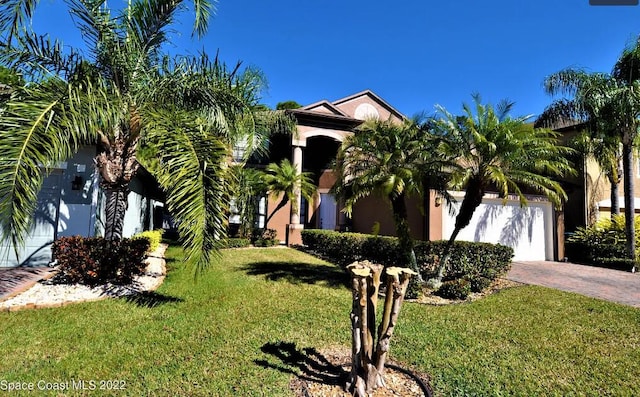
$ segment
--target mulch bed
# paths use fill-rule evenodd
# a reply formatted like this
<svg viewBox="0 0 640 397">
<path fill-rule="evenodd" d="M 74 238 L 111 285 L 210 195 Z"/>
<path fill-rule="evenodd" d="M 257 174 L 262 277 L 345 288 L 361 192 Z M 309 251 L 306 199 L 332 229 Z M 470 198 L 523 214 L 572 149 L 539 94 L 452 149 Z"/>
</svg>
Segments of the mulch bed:
<svg viewBox="0 0 640 397">
<path fill-rule="evenodd" d="M 344 389 L 351 366 L 351 349 L 337 348 L 318 351 L 316 360 L 322 361 L 322 365 L 309 365 L 308 371 L 303 369 L 303 374 L 291 380 L 290 387 L 297 397 L 348 397 L 352 395 Z M 371 397 L 423 397 L 432 395 L 427 374 L 417 372 L 406 369 L 401 365 L 389 360 L 383 377 L 386 383 L 386 387 L 375 390 Z"/>
</svg>

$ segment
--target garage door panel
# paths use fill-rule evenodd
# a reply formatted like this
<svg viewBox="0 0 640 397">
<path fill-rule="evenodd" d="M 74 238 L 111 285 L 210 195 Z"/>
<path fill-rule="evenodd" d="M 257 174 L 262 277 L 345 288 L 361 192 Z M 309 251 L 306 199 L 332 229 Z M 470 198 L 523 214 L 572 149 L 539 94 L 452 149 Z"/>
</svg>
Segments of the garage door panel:
<svg viewBox="0 0 640 397">
<path fill-rule="evenodd" d="M 514 260 L 553 260 L 552 217 L 552 208 L 550 203 L 545 201 L 530 201 L 527 207 L 521 208 L 518 201 L 508 201 L 504 206 L 501 199 L 485 199 L 481 205 L 476 209 L 469 225 L 460 231 L 457 240 L 494 243 L 503 244 L 514 248 Z M 455 226 L 455 219 L 461 203 L 459 202 L 454 205 L 454 214 L 447 213 L 444 218 L 444 233 L 445 238 L 451 235 Z"/>
</svg>

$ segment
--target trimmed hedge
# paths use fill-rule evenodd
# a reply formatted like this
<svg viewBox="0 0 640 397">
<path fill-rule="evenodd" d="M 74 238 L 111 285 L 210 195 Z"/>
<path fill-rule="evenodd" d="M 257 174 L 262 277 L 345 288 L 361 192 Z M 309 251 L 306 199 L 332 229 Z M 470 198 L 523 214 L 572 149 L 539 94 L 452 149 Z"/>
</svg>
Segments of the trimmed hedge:
<svg viewBox="0 0 640 397">
<path fill-rule="evenodd" d="M 252 244 L 251 243 L 250 239 L 246 238 L 228 238 L 223 241 L 223 248 L 243 248 L 248 247 Z"/>
<path fill-rule="evenodd" d="M 367 260 L 387 266 L 396 266 L 400 253 L 397 238 L 393 237 L 375 236 L 364 234 L 311 229 L 302 231 L 303 244 L 328 260 L 343 267 L 355 261 Z M 491 281 L 506 273 L 510 268 L 513 255 L 513 248 L 498 244 L 457 241 L 453 245 L 447 271 L 443 281 L 462 279 L 467 280 L 473 292 L 478 292 L 487 287 Z M 446 241 L 416 241 L 414 249 L 421 272 L 425 279 L 433 277 L 436 273 L 440 258 L 447 243 Z"/>
<path fill-rule="evenodd" d="M 446 299 L 465 300 L 469 296 L 472 291 L 471 284 L 468 280 L 464 279 L 458 279 L 454 280 L 445 281 L 440 288 L 436 292 L 437 295 L 442 297 Z"/>
<path fill-rule="evenodd" d="M 141 275 L 146 268 L 145 258 L 150 245 L 148 238 L 125 239 L 119 240 L 107 240 L 101 237 L 93 237 L 87 238 L 79 236 L 58 238 L 52 245 L 53 257 L 58 263 L 60 269 L 58 279 L 70 284 L 77 283 L 92 286 L 109 283 L 122 285 L 131 283 L 134 276 Z"/>
</svg>

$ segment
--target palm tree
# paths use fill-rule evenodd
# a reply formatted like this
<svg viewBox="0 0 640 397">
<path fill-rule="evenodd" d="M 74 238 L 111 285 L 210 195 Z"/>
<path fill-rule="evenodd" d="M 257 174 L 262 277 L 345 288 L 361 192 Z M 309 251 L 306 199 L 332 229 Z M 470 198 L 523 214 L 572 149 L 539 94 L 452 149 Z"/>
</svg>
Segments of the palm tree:
<svg viewBox="0 0 640 397">
<path fill-rule="evenodd" d="M 312 174 L 308 172 L 299 173 L 294 165 L 287 159 L 283 159 L 280 164 L 272 163 L 267 166 L 264 175 L 264 183 L 271 196 L 277 199 L 281 194 L 282 197 L 278 204 L 267 218 L 265 222 L 265 230 L 269 222 L 275 214 L 289 202 L 291 202 L 293 214 L 299 212 L 297 196 L 298 190 L 302 196 L 310 202 L 316 190 L 312 177 Z"/>
<path fill-rule="evenodd" d="M 481 203 L 485 193 L 489 190 L 496 189 L 505 202 L 509 194 L 515 194 L 519 199 L 521 206 L 527 206 L 527 199 L 523 189 L 529 189 L 547 196 L 557 207 L 566 199 L 566 195 L 559 183 L 551 178 L 567 175 L 574 172 L 567 157 L 571 150 L 558 145 L 557 134 L 549 130 L 535 128 L 527 121 L 529 117 L 510 117 L 509 113 L 513 106 L 513 102 L 503 101 L 495 108 L 490 105 L 482 105 L 480 95 L 473 95 L 475 110 L 467 104 L 463 104 L 464 116 L 455 116 L 441 107 L 437 107 L 441 117 L 434 121 L 433 130 L 441 139 L 438 149 L 449 156 L 457 158 L 460 166 L 452 170 L 452 188 L 459 190 L 464 189 L 465 194 L 455 221 L 455 226 L 442 255 L 436 279 L 430 280 L 434 287 L 441 283 L 453 243 L 461 230 L 469 224 L 476 209 Z"/>
<path fill-rule="evenodd" d="M 248 236 L 256 226 L 257 221 L 255 218 L 260 200 L 263 196 L 267 189 L 264 179 L 264 172 L 256 168 L 250 168 L 243 165 L 236 165 L 232 167 L 235 175 L 232 192 L 233 202 L 233 215 L 237 215 L 240 220 L 240 224 L 238 232 L 239 236 Z"/>
<path fill-rule="evenodd" d="M 205 55 L 172 59 L 162 54 L 161 47 L 168 42 L 167 31 L 184 5 L 183 1 L 169 0 L 129 1 L 127 8 L 111 11 L 104 1 L 70 0 L 66 2 L 87 47 L 87 55 L 77 49 L 66 50 L 60 42 L 34 33 L 28 23 L 38 1 L 5 1 L 0 7 L 0 26 L 3 37 L 0 61 L 23 73 L 30 83 L 10 100 L 0 122 L 0 151 L 5 159 L 0 166 L 0 223 L 4 237 L 9 237 L 16 247 L 22 244 L 43 178 L 39 165 L 49 166 L 70 157 L 81 145 L 98 144 L 99 152 L 95 159 L 101 186 L 106 192 L 106 214 L 105 237 L 111 239 L 121 238 L 129 184 L 141 163 L 155 175 L 167 194 L 167 206 L 177 221 L 187 249 L 188 261 L 199 269 L 207 265 L 224 232 L 227 200 L 229 148 L 241 141 L 250 151 L 257 146 L 268 124 L 288 125 L 284 117 L 275 116 L 270 112 L 256 112 L 263 77 L 253 70 L 229 69 L 216 58 L 212 61 Z M 204 33 L 212 6 L 208 1 L 194 0 L 196 19 L 193 30 L 198 34 Z"/>
<path fill-rule="evenodd" d="M 418 120 L 408 120 L 398 123 L 390 120 L 382 121 L 373 119 L 365 122 L 351 135 L 345 139 L 337 155 L 335 169 L 338 179 L 333 189 L 335 194 L 344 200 L 344 210 L 349 217 L 352 213 L 353 206 L 361 199 L 377 193 L 390 202 L 397 235 L 402 255 L 400 266 L 407 266 L 419 273 L 410 232 L 406 202 L 406 198 L 411 195 L 423 196 L 429 180 L 436 181 L 441 174 L 446 161 L 434 149 L 434 141 L 431 136 Z"/>
<path fill-rule="evenodd" d="M 622 177 L 622 162 L 620 146 L 620 139 L 615 135 L 600 132 L 596 130 L 582 132 L 573 139 L 569 144 L 573 147 L 585 157 L 593 157 L 606 177 L 610 185 L 610 196 L 611 208 L 610 215 L 613 217 L 620 214 L 620 209 L 618 192 Z"/>
<path fill-rule="evenodd" d="M 640 111 L 640 40 L 625 48 L 615 65 L 611 74 L 601 73 L 589 73 L 579 69 L 566 69 L 551 75 L 545 81 L 545 88 L 550 95 L 564 94 L 571 98 L 556 100 L 545 112 L 545 117 L 552 119 L 569 119 L 592 122 L 599 126 L 607 125 L 606 133 L 614 137 L 622 144 L 622 157 L 623 167 L 627 258 L 635 259 L 635 225 L 633 220 L 635 216 L 633 154 L 634 143 L 638 135 Z"/>
</svg>

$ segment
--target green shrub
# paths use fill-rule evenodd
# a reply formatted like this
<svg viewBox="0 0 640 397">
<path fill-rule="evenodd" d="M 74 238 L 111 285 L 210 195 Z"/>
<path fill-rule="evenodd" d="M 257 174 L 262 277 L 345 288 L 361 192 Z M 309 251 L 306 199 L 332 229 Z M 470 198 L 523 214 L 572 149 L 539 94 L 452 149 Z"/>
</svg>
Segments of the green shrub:
<svg viewBox="0 0 640 397">
<path fill-rule="evenodd" d="M 146 267 L 146 254 L 149 249 L 149 242 L 147 238 L 126 239 L 118 240 L 109 240 L 99 237 L 86 238 L 79 236 L 63 237 L 55 241 L 52 246 L 53 256 L 59 266 L 59 277 L 63 282 L 85 284 L 91 286 L 108 283 L 122 285 L 131 283 L 134 276 L 141 275 Z"/>
<path fill-rule="evenodd" d="M 471 292 L 471 285 L 469 281 L 465 279 L 458 279 L 454 280 L 445 281 L 440 288 L 436 292 L 437 295 L 442 297 L 446 299 L 465 300 L 469 296 Z"/>
<path fill-rule="evenodd" d="M 132 239 L 144 238 L 148 240 L 150 245 L 149 248 L 149 253 L 155 251 L 159 246 L 162 241 L 162 237 L 164 230 L 162 229 L 157 229 L 155 230 L 151 230 L 142 232 L 137 234 L 132 237 Z"/>
<path fill-rule="evenodd" d="M 486 277 L 480 276 L 468 276 L 464 278 L 469 281 L 471 292 L 477 293 L 483 291 L 489 287 L 492 283 L 492 279 Z"/>
<path fill-rule="evenodd" d="M 593 263 L 598 266 L 617 270 L 632 271 L 632 269 L 637 268 L 637 261 L 625 258 L 594 258 Z"/>
<path fill-rule="evenodd" d="M 277 245 L 281 242 L 277 238 L 277 231 L 273 229 L 254 229 L 251 238 L 251 242 L 254 246 L 259 247 L 268 247 Z"/>
<path fill-rule="evenodd" d="M 355 261 L 367 260 L 387 266 L 398 266 L 397 258 L 401 256 L 397 238 L 353 233 L 344 233 L 332 231 L 311 229 L 302 231 L 302 242 L 311 250 L 328 260 L 341 266 L 345 266 Z M 509 270 L 513 256 L 513 248 L 497 244 L 456 241 L 453 246 L 444 281 L 467 278 L 474 288 L 486 287 L 492 281 L 504 274 Z M 414 250 L 423 278 L 428 279 L 435 275 L 441 257 L 447 243 L 446 241 L 415 241 Z"/>
<path fill-rule="evenodd" d="M 223 247 L 226 248 L 242 248 L 247 247 L 251 245 L 251 243 L 250 239 L 246 238 L 227 238 L 223 243 Z"/>
<path fill-rule="evenodd" d="M 611 218 L 604 218 L 599 220 L 591 226 L 578 228 L 574 234 L 568 239 L 565 245 L 568 258 L 571 262 L 583 263 L 592 265 L 630 270 L 634 261 L 626 259 L 615 259 L 617 258 L 626 258 L 626 244 L 625 221 L 624 215 L 615 215 Z M 640 244 L 640 217 L 635 217 L 636 233 L 636 245 Z M 636 251 L 636 261 L 640 260 L 640 257 Z"/>
</svg>

